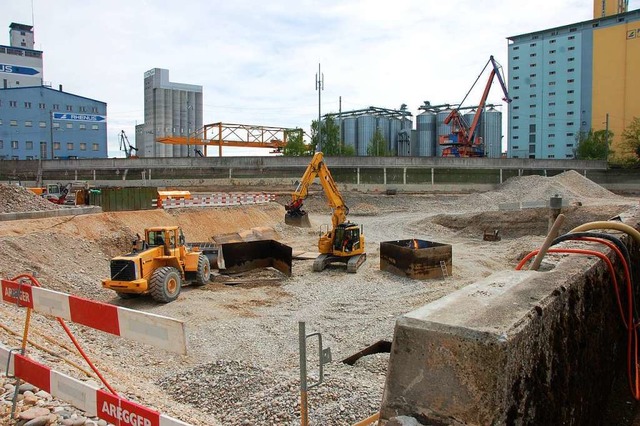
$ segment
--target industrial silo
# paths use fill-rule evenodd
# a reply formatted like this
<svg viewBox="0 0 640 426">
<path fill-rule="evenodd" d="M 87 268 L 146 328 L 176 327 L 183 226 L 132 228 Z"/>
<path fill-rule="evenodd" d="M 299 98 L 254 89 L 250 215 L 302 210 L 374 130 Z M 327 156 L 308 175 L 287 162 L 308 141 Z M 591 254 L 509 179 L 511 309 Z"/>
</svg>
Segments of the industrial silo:
<svg viewBox="0 0 640 426">
<path fill-rule="evenodd" d="M 388 138 L 390 142 L 390 148 L 391 152 L 395 155 L 399 155 L 398 144 L 398 134 L 402 128 L 402 123 L 400 119 L 394 118 L 389 119 L 389 133 Z"/>
<path fill-rule="evenodd" d="M 502 151 L 502 113 L 494 108 L 492 107 L 485 111 L 483 119 L 483 126 L 482 126 L 484 142 L 485 156 L 491 158 L 500 158 Z"/>
<path fill-rule="evenodd" d="M 425 111 L 417 116 L 416 120 L 418 147 L 417 156 L 435 156 L 436 152 L 436 114 L 431 111 Z"/>
<path fill-rule="evenodd" d="M 451 126 L 448 124 L 444 124 L 444 120 L 448 117 L 451 112 L 451 109 L 440 110 L 436 115 L 436 128 L 437 132 L 436 145 L 436 156 L 440 157 L 444 148 L 440 143 L 440 136 L 448 136 L 451 132 Z"/>
<path fill-rule="evenodd" d="M 360 156 L 366 156 L 368 148 L 373 137 L 376 129 L 377 123 L 377 118 L 374 116 L 368 115 L 364 115 L 357 118 L 357 139 L 356 154 Z"/>
<path fill-rule="evenodd" d="M 357 119 L 354 117 L 349 117 L 342 120 L 343 139 L 345 146 L 349 146 L 354 148 L 355 151 L 357 143 Z"/>
</svg>

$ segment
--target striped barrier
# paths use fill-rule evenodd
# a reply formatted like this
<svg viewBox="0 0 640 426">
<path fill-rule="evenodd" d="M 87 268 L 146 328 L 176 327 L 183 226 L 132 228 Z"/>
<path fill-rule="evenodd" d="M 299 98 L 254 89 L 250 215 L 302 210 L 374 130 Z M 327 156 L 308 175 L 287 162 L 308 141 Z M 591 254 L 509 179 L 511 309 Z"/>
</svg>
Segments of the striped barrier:
<svg viewBox="0 0 640 426">
<path fill-rule="evenodd" d="M 30 308 L 38 312 L 78 323 L 98 330 L 144 343 L 176 353 L 186 354 L 186 341 L 184 323 L 175 319 L 116 306 L 74 296 L 51 290 L 2 279 L 0 283 L 2 291 L 2 298 L 5 302 L 24 307 Z"/>
<path fill-rule="evenodd" d="M 169 198 L 162 200 L 161 204 L 163 209 L 197 207 L 218 207 L 242 205 L 257 204 L 263 204 L 275 201 L 275 194 L 259 193 L 214 193 L 216 194 L 194 196 L 190 199 L 182 198 Z M 153 199 L 152 204 L 154 207 L 158 205 L 158 199 Z"/>
<path fill-rule="evenodd" d="M 98 417 L 117 426 L 189 426 L 189 424 L 172 418 L 114 394 L 108 393 L 90 384 L 76 379 L 51 369 L 18 353 L 10 351 L 7 347 L 0 344 L 0 364 L 8 377 L 14 376 L 45 391 L 54 397 L 70 403 L 90 417 Z"/>
</svg>

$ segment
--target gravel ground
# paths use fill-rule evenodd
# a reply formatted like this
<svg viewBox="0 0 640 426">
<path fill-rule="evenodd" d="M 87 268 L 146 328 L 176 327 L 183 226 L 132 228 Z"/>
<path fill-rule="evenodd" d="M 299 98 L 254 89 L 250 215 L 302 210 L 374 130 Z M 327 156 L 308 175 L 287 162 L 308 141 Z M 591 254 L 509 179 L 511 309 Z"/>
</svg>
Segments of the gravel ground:
<svg viewBox="0 0 640 426">
<path fill-rule="evenodd" d="M 188 240 L 206 241 L 212 235 L 260 226 L 272 227 L 295 252 L 315 252 L 319 226 L 330 223 L 330 211 L 322 193 L 315 192 L 304 202 L 313 226 L 310 230 L 283 225 L 285 196 L 266 206 L 115 213 L 0 223 L 0 277 L 8 278 L 28 270 L 37 272 L 44 287 L 184 320 L 187 328 L 188 356 L 176 355 L 71 324 L 72 328 L 111 385 L 127 397 L 193 425 L 299 425 L 299 384 L 298 321 L 306 321 L 307 333 L 322 332 L 324 347 L 331 347 L 333 361 L 325 367 L 325 383 L 309 391 L 309 419 L 311 424 L 350 425 L 378 411 L 381 400 L 389 354 L 379 353 L 363 357 L 352 366 L 341 361 L 378 341 L 391 341 L 397 317 L 497 271 L 514 268 L 520 255 L 540 246 L 546 232 L 547 213 L 543 211 L 498 212 L 497 203 L 524 201 L 544 201 L 556 193 L 583 205 L 567 211 L 567 217 L 580 223 L 607 218 L 638 206 L 638 200 L 616 196 L 572 171 L 552 178 L 525 177 L 509 180 L 496 191 L 469 195 L 371 195 L 352 192 L 343 194 L 352 210 L 349 219 L 364 226 L 368 259 L 356 274 L 347 274 L 339 265 L 318 273 L 311 272 L 312 260 L 295 260 L 290 279 L 270 270 L 254 271 L 233 277 L 219 276 L 203 288 L 186 288 L 178 300 L 162 306 L 146 298 L 121 300 L 98 286 L 108 271 L 109 258 L 128 248 L 130 238 L 150 225 L 181 224 Z M 417 238 L 453 245 L 453 276 L 445 280 L 412 280 L 379 271 L 379 243 L 383 241 Z M 35 313 L 29 339 L 51 353 L 32 347 L 29 355 L 61 372 L 86 380 L 97 380 L 71 364 L 84 365 L 60 330 L 51 319 Z M 42 397 L 33 398 L 24 391 L 19 411 L 38 405 L 57 415 L 54 424 L 70 424 L 73 415 L 84 424 L 98 423 L 63 403 Z M 3 328 L 0 332 L 0 342 L 11 347 L 19 346 L 24 313 L 12 306 L 0 305 Z M 0 424 L 13 424 L 8 415 L 11 380 L 0 377 L 5 393 L 1 397 Z M 482 242 L 482 228 L 489 225 L 502 230 L 501 242 Z M 311 376 L 316 378 L 317 346 L 310 342 L 308 350 Z"/>
</svg>

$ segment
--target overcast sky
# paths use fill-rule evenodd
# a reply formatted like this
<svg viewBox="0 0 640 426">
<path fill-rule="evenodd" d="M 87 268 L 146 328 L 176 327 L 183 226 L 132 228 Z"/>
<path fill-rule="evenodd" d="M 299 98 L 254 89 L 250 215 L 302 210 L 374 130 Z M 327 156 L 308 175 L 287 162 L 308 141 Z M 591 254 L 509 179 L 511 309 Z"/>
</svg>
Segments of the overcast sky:
<svg viewBox="0 0 640 426">
<path fill-rule="evenodd" d="M 396 109 L 404 102 L 415 116 L 426 99 L 433 104 L 460 103 L 491 55 L 506 68 L 507 64 L 507 37 L 592 19 L 593 5 L 591 0 L 479 0 L 325 1 L 291 0 L 282 1 L 148 0 L 111 0 L 107 1 L 67 0 L 0 0 L 5 29 L 0 44 L 9 45 L 8 31 L 11 22 L 34 24 L 35 48 L 44 51 L 44 80 L 71 93 L 107 102 L 109 156 L 123 156 L 118 146 L 118 135 L 123 129 L 133 143 L 135 123 L 143 123 L 143 73 L 154 67 L 169 69 L 171 82 L 202 85 L 204 94 L 204 123 L 222 122 L 269 126 L 300 127 L 309 132 L 310 122 L 318 117 L 318 93 L 315 89 L 315 75 L 321 62 L 326 86 L 322 94 L 322 114 L 338 111 L 340 95 L 344 111 L 372 106 Z M 465 105 L 477 104 L 488 75 L 486 71 Z M 504 105 L 500 88 L 495 80 L 488 102 Z M 630 0 L 629 10 L 640 8 L 640 0 Z M 505 129 L 507 108 L 503 106 Z"/>
</svg>

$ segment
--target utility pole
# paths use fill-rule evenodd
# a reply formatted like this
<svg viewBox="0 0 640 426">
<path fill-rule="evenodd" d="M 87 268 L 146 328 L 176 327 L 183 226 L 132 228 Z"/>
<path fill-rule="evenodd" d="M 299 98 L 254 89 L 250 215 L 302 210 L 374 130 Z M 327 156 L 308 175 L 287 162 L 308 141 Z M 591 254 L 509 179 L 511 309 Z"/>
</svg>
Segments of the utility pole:
<svg viewBox="0 0 640 426">
<path fill-rule="evenodd" d="M 342 129 L 342 125 L 341 106 L 341 96 L 339 96 L 339 154 L 341 154 L 342 145 L 343 145 Z"/>
<path fill-rule="evenodd" d="M 321 137 L 322 133 L 321 124 L 321 91 L 324 90 L 324 77 L 321 71 L 321 66 L 319 62 L 318 72 L 316 75 L 316 89 L 318 92 L 318 140 L 317 142 L 316 151 L 322 151 L 322 142 Z"/>
</svg>

